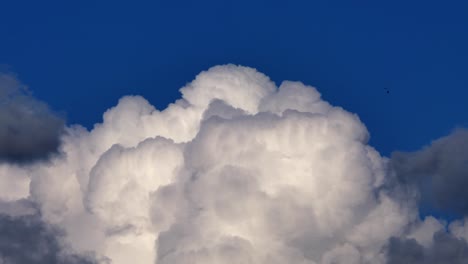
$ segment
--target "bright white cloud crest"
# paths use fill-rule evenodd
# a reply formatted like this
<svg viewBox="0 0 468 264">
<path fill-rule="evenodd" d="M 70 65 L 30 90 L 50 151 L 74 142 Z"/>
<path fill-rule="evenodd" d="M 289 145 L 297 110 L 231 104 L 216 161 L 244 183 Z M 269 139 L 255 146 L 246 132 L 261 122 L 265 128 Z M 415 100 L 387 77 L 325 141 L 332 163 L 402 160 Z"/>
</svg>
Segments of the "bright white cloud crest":
<svg viewBox="0 0 468 264">
<path fill-rule="evenodd" d="M 103 122 L 90 131 L 78 126 L 69 127 L 62 144 L 63 155 L 46 164 L 39 163 L 27 168 L 0 167 L 0 181 L 6 179 L 7 170 L 21 170 L 18 184 L 28 184 L 24 177 L 30 177 L 30 195 L 39 205 L 44 220 L 63 229 L 67 234 L 63 242 L 76 252 L 94 251 L 116 264 L 139 263 L 175 264 L 182 263 L 224 264 L 233 263 L 324 263 L 385 263 L 385 246 L 391 236 L 402 236 L 409 224 L 417 222 L 416 210 L 392 197 L 382 188 L 387 172 L 387 161 L 367 144 L 368 132 L 357 116 L 323 101 L 315 89 L 298 82 L 284 81 L 279 88 L 264 75 L 251 68 L 228 65 L 214 67 L 198 75 L 194 81 L 180 90 L 184 97 L 160 112 L 139 96 L 122 97 L 117 106 L 105 112 Z M 429 219 L 425 228 L 421 222 L 412 236 L 428 245 L 430 238 L 417 231 L 439 229 L 437 221 Z M 4 191 L 0 197 L 8 199 L 18 198 L 20 188 L 9 193 Z"/>
</svg>

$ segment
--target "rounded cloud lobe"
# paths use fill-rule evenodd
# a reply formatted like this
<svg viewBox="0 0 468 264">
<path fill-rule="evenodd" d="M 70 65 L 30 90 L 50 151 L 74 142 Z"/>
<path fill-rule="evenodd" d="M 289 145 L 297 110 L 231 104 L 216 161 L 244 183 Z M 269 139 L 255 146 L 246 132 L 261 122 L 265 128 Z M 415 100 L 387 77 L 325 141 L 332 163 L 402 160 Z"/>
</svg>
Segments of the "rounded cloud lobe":
<svg viewBox="0 0 468 264">
<path fill-rule="evenodd" d="M 387 180 L 393 176 L 388 160 L 367 144 L 369 133 L 357 116 L 322 100 L 317 89 L 298 82 L 285 81 L 278 87 L 266 76 L 249 67 L 227 65 L 217 66 L 199 74 L 195 80 L 181 89 L 182 98 L 162 111 L 157 110 L 140 96 L 123 97 L 116 106 L 105 113 L 103 122 L 89 131 L 79 126 L 70 126 L 62 137 L 61 156 L 52 158 L 49 163 L 17 167 L 6 164 L 0 171 L 17 171 L 27 175 L 31 200 L 38 204 L 43 222 L 62 229 L 65 235 L 61 240 L 78 254 L 93 251 L 101 258 L 112 263 L 152 263 L 165 264 L 194 263 L 292 263 L 296 264 L 385 263 L 402 257 L 401 244 L 411 244 L 421 255 L 424 247 L 433 247 L 433 238 L 425 233 L 440 234 L 442 226 L 436 219 L 419 220 L 416 202 L 407 201 L 413 196 L 397 186 L 388 189 Z M 12 193 L 8 200 L 28 198 Z M 465 224 L 459 222 L 454 228 L 463 229 Z M 464 238 L 452 238 L 458 242 Z"/>
</svg>

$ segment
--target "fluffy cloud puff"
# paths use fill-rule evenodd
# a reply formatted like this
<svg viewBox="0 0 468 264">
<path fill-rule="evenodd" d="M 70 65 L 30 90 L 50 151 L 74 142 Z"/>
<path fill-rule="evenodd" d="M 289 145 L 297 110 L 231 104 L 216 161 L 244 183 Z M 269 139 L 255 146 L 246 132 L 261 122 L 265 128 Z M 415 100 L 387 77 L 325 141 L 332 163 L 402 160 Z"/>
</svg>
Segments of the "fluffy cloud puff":
<svg viewBox="0 0 468 264">
<path fill-rule="evenodd" d="M 98 256 L 117 264 L 130 263 L 176 264 L 181 263 L 298 263 L 310 264 L 355 263 L 385 263 L 396 258 L 401 243 L 421 243 L 420 247 L 433 247 L 433 239 L 423 234 L 439 232 L 441 223 L 434 219 L 419 220 L 415 202 L 408 201 L 412 196 L 403 188 L 386 184 L 394 175 L 388 161 L 367 144 L 369 133 L 357 116 L 322 100 L 316 89 L 298 82 L 285 81 L 278 87 L 266 76 L 251 68 L 231 65 L 217 66 L 199 74 L 195 80 L 181 89 L 182 98 L 162 111 L 157 110 L 140 96 L 123 97 L 116 106 L 105 113 L 102 122 L 89 131 L 79 126 L 70 126 L 62 137 L 61 156 L 52 158 L 49 162 L 18 167 L 8 164 L 1 165 L 0 172 L 13 171 L 27 175 L 27 181 L 18 183 L 18 191 L 9 194 L 8 199 L 12 202 L 28 198 L 39 205 L 43 221 L 62 230 L 66 234 L 62 241 L 79 254 L 92 251 Z M 29 193 L 24 195 L 25 184 L 29 185 Z M 458 223 L 458 229 L 463 229 L 463 223 Z"/>
</svg>

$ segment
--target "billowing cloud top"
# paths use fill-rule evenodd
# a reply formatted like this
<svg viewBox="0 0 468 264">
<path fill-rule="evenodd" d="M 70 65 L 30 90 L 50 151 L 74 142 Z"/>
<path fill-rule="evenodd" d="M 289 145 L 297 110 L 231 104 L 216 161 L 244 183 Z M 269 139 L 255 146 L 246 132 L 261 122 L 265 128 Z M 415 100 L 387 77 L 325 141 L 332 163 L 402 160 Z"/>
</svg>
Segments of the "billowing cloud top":
<svg viewBox="0 0 468 264">
<path fill-rule="evenodd" d="M 432 234 L 444 232 L 444 226 L 434 218 L 419 220 L 416 200 L 410 191 L 387 183 L 395 177 L 388 160 L 368 145 L 368 132 L 357 116 L 323 101 L 316 89 L 298 82 L 285 81 L 278 87 L 266 76 L 251 68 L 231 65 L 217 66 L 199 74 L 194 81 L 181 89 L 182 98 L 162 111 L 157 110 L 140 96 L 124 96 L 116 106 L 104 113 L 103 122 L 90 131 L 78 126 L 70 126 L 62 137 L 61 156 L 54 157 L 46 164 L 40 163 L 23 166 L 0 164 L 0 179 L 17 175 L 9 180 L 13 190 L 0 194 L 0 200 L 12 203 L 28 199 L 38 206 L 42 222 L 64 231 L 59 240 L 62 251 L 82 255 L 92 252 L 96 262 L 121 264 L 136 263 L 178 264 L 185 263 L 215 264 L 244 263 L 340 264 L 381 263 L 407 258 L 400 246 L 409 243 L 421 252 L 434 245 Z M 464 224 L 460 222 L 452 229 L 463 230 Z"/>
</svg>

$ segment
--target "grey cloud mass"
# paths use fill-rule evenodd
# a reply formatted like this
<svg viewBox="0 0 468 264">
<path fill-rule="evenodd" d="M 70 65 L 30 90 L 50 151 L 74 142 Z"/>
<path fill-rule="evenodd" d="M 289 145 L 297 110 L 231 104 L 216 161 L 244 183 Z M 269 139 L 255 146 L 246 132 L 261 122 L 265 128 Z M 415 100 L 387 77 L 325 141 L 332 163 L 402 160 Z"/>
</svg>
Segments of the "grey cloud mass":
<svg viewBox="0 0 468 264">
<path fill-rule="evenodd" d="M 427 248 L 421 245 L 414 239 L 392 238 L 391 237 L 388 249 L 388 264 L 464 264 L 468 263 L 468 245 L 465 239 L 456 237 L 443 231 L 439 231 L 433 235 L 433 244 Z"/>
<path fill-rule="evenodd" d="M 451 212 L 463 215 L 468 215 L 468 130 L 464 129 L 457 129 L 448 136 L 435 140 L 428 146 L 416 152 L 396 152 L 392 154 L 391 164 L 400 183 L 412 186 L 418 190 L 420 194 L 422 203 L 442 211 Z"/>
<path fill-rule="evenodd" d="M 63 131 L 65 122 L 62 117 L 51 111 L 48 106 L 44 103 L 35 99 L 28 91 L 26 87 L 18 81 L 14 75 L 0 72 L 0 162 L 12 162 L 23 163 L 46 159 L 58 150 L 61 135 Z"/>
<path fill-rule="evenodd" d="M 8 215 L 0 214 L 0 264 L 90 264 L 97 263 L 92 256 L 81 256 L 73 254 L 69 254 L 62 249 L 57 239 L 59 233 L 55 230 L 49 228 L 43 223 L 38 215 L 30 215 L 13 217 Z"/>
</svg>

